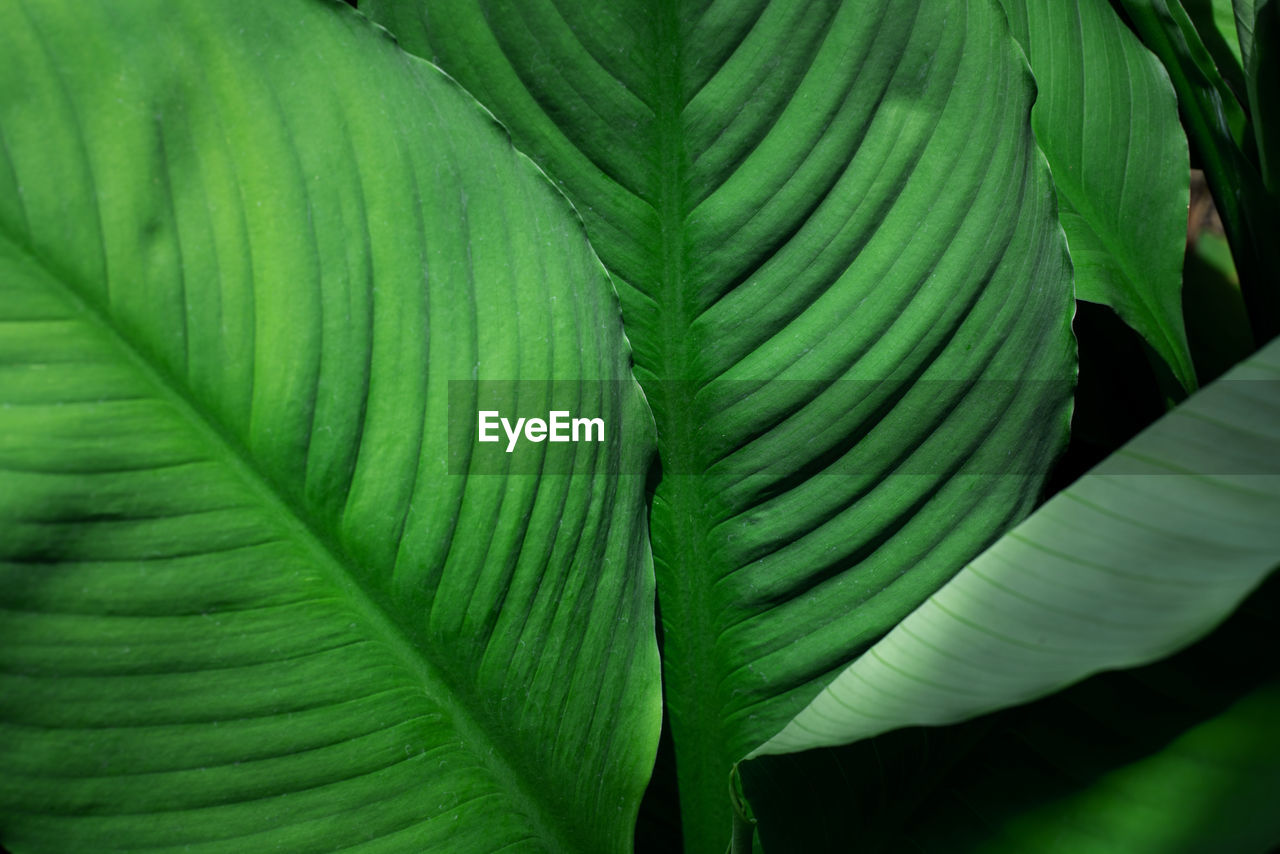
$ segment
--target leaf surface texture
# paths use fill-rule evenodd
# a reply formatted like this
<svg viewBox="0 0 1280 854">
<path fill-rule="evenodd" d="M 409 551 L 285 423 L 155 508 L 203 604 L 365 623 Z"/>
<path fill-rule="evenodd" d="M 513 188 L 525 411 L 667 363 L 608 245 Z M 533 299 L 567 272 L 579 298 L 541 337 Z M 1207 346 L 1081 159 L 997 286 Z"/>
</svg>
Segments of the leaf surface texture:
<svg viewBox="0 0 1280 854">
<path fill-rule="evenodd" d="M 81 851 L 625 851 L 655 748 L 660 714 L 642 475 L 653 440 L 608 279 L 569 205 L 468 94 L 341 4 L 295 0 L 271 4 L 174 2 L 5 3 L 0 38 L 0 565 L 0 837 L 14 853 Z M 448 473 L 450 390 L 466 404 L 477 380 L 560 380 L 616 431 L 606 443 L 574 445 L 572 476 Z"/>
<path fill-rule="evenodd" d="M 1032 79 L 996 4 L 985 0 L 913 2 L 487 2 L 468 4 L 383 0 L 362 7 L 412 50 L 439 64 L 485 103 L 573 200 L 618 287 L 640 381 L 655 412 L 664 475 L 653 503 L 653 539 L 662 619 L 666 694 L 676 747 L 688 850 L 720 853 L 728 841 L 728 768 L 784 725 L 834 675 L 1031 506 L 1048 463 L 1064 441 L 1074 369 L 1070 270 L 1048 175 L 1029 130 Z"/>
</svg>

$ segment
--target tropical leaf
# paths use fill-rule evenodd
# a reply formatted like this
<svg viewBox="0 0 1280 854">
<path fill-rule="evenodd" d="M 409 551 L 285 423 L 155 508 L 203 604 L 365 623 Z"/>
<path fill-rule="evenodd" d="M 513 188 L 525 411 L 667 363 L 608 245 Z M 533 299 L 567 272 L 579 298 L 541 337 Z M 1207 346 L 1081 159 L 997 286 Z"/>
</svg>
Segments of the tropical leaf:
<svg viewBox="0 0 1280 854">
<path fill-rule="evenodd" d="M 1161 64 L 1124 25 L 1105 0 L 1002 0 L 1015 36 L 1027 55 L 1037 82 L 1038 96 L 1032 115 L 1033 129 L 1053 172 L 1060 213 L 1075 269 L 1077 298 L 1109 305 L 1152 345 L 1187 391 L 1197 383 L 1183 324 L 1181 300 L 1181 263 L 1186 234 L 1189 177 L 1187 143 L 1178 118 L 1176 96 Z"/>
<path fill-rule="evenodd" d="M 951 726 L 904 729 L 841 748 L 765 757 L 743 764 L 742 773 L 766 851 L 846 852 L 850 835 L 857 833 L 859 851 L 871 854 L 910 851 L 954 854 L 1044 852 L 1103 854 L 1162 854 L 1229 851 L 1240 854 L 1266 854 L 1280 841 L 1280 815 L 1273 806 L 1280 780 L 1280 731 L 1273 725 L 1280 708 L 1280 661 L 1256 653 L 1273 646 L 1276 620 L 1280 615 L 1280 576 L 1272 576 L 1230 619 L 1207 638 L 1171 658 L 1141 668 L 1105 673 L 1037 702 Z"/>
<path fill-rule="evenodd" d="M 1280 246 L 1273 237 L 1280 228 L 1280 194 L 1267 170 L 1268 159 L 1257 155 L 1280 136 L 1269 133 L 1271 117 L 1248 114 L 1223 78 L 1195 26 L 1178 0 L 1119 0 L 1144 44 L 1161 59 L 1174 85 L 1188 138 L 1205 172 L 1232 249 L 1256 342 L 1266 342 L 1280 334 L 1280 281 L 1274 273 L 1280 269 Z M 1259 66 L 1257 53 L 1246 49 L 1246 76 L 1257 81 Z M 1254 102 L 1252 81 L 1249 102 Z"/>
<path fill-rule="evenodd" d="M 653 440 L 608 280 L 567 203 L 468 94 L 346 7 L 329 2 L 5 2 L 0 77 L 0 840 L 15 853 L 83 851 L 626 851 L 653 756 L 661 717 L 642 478 Z M 450 474 L 450 394 L 470 405 L 478 379 L 560 381 L 612 428 L 608 443 L 572 445 L 572 478 Z M 536 412 L 546 393 L 518 401 Z"/>
<path fill-rule="evenodd" d="M 1224 618 L 1280 561 L 1280 363 L 1280 341 L 1276 341 L 1177 408 L 1000 539 L 846 670 L 757 754 L 787 752 L 862 739 L 903 726 L 946 724 L 1048 694 L 1097 671 L 1133 666 L 1160 658 L 1198 638 Z"/>
<path fill-rule="evenodd" d="M 666 695 L 675 744 L 687 849 L 722 854 L 732 826 L 725 783 L 731 766 L 792 718 L 839 668 L 882 635 L 1033 505 L 1046 468 L 1065 440 L 1073 371 L 1070 271 L 1048 176 L 1028 126 L 1033 82 L 998 6 L 988 0 L 856 2 L 434 2 L 430 0 L 373 0 L 361 6 L 416 52 L 438 63 L 486 104 L 577 204 L 595 247 L 617 280 L 639 377 L 655 412 L 663 470 L 651 513 L 662 619 Z"/>
</svg>

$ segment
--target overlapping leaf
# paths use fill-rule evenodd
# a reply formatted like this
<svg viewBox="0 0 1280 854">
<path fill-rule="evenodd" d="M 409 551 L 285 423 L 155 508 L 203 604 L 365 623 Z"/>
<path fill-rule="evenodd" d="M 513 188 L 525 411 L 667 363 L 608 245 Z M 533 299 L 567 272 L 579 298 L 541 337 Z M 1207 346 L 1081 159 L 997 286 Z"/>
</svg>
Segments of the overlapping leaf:
<svg viewBox="0 0 1280 854">
<path fill-rule="evenodd" d="M 1060 214 L 1075 268 L 1077 297 L 1109 305 L 1157 351 L 1187 390 L 1197 384 L 1182 318 L 1181 273 L 1188 198 L 1188 156 L 1186 138 L 1180 126 L 1175 93 L 1159 61 L 1143 47 L 1104 0 L 1003 0 L 1014 33 L 1026 53 L 1036 78 L 1038 97 L 1032 115 L 1037 140 L 1052 167 Z"/>
<path fill-rule="evenodd" d="M 1258 104 L 1273 104 L 1280 86 L 1265 82 L 1266 95 L 1257 88 L 1260 81 L 1280 80 L 1280 62 L 1262 60 L 1260 51 L 1250 49 L 1255 36 L 1242 28 L 1240 33 L 1247 64 L 1248 112 L 1222 76 L 1193 21 L 1178 0 L 1120 0 L 1142 42 L 1157 55 L 1168 72 L 1177 93 L 1184 126 L 1206 174 L 1231 245 L 1255 341 L 1266 342 L 1280 334 L 1280 281 L 1274 273 L 1280 269 L 1280 245 L 1272 238 L 1280 224 L 1280 196 L 1274 172 L 1278 134 L 1273 126 L 1275 109 L 1259 108 Z M 1275 3 L 1238 5 L 1236 14 L 1251 15 L 1255 27 L 1266 9 L 1279 16 Z"/>
<path fill-rule="evenodd" d="M 361 851 L 624 850 L 652 760 L 660 716 L 642 488 L 651 435 L 608 280 L 568 205 L 473 100 L 434 68 L 403 53 L 363 18 L 334 2 L 40 2 L 2 4 L 0 83 L 0 839 L 11 851 Z M 574 446 L 572 477 L 449 475 L 449 381 L 462 381 L 464 403 L 475 379 L 561 380 L 612 429 L 607 443 Z"/>
<path fill-rule="evenodd" d="M 1280 425 L 1280 344 L 1277 340 L 1149 428 L 1088 475 L 1058 495 L 987 550 L 838 677 L 811 704 L 759 752 L 788 752 L 865 738 L 903 726 L 950 723 L 1050 693 L 1096 671 L 1131 666 L 1160 658 L 1196 639 L 1221 620 L 1280 563 Z"/>
<path fill-rule="evenodd" d="M 1247 38 L 1250 45 L 1245 69 L 1247 96 L 1258 154 L 1259 165 L 1265 188 L 1270 197 L 1273 222 L 1280 218 L 1280 120 L 1280 51 L 1276 48 L 1280 39 L 1280 5 L 1274 0 L 1257 0 L 1252 9 L 1252 25 L 1247 35 L 1241 30 L 1242 45 Z"/>
<path fill-rule="evenodd" d="M 1049 180 L 1027 125 L 1034 85 L 994 2 L 573 2 L 434 3 L 429 0 L 383 0 L 362 5 L 411 49 L 437 62 L 486 104 L 579 206 L 596 249 L 617 279 L 639 376 L 656 413 L 664 476 L 653 505 L 654 547 L 664 634 L 665 685 L 676 747 L 688 848 L 721 854 L 730 832 L 725 780 L 730 766 L 788 721 L 844 663 L 866 648 L 1028 508 L 1065 433 L 1073 368 L 1070 273 Z"/>
<path fill-rule="evenodd" d="M 916 851 L 1014 853 L 1032 850 L 1105 854 L 1163 854 L 1167 852 L 1230 851 L 1242 854 L 1269 854 L 1280 841 L 1280 819 L 1273 808 L 1275 788 L 1280 782 L 1280 735 L 1273 724 L 1280 712 L 1280 685 L 1273 681 L 1246 694 L 1227 708 L 1176 733 L 1166 731 L 1170 711 L 1153 704 L 1127 708 L 1121 703 L 1141 695 L 1136 689 L 1106 697 L 1106 682 L 1090 698 L 1094 704 L 1064 710 L 1078 714 L 1072 721 L 1033 723 L 1018 734 L 1023 756 L 1003 757 L 984 768 L 980 756 L 961 769 L 974 776 L 954 778 L 954 799 L 925 823 L 909 829 Z M 1103 759 L 1129 752 L 1129 761 L 1107 766 Z M 1064 737 L 1064 729 L 1073 723 L 1077 730 Z M 1168 741 L 1153 745 L 1155 732 Z"/>
</svg>

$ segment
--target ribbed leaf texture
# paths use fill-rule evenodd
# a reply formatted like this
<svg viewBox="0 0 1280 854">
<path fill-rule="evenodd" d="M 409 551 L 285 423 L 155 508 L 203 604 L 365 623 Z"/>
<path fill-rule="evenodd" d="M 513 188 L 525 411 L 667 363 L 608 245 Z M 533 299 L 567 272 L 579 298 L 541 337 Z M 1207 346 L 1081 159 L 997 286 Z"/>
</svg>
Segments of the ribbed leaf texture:
<svg viewBox="0 0 1280 854">
<path fill-rule="evenodd" d="M 882 2 L 476 2 L 373 0 L 361 5 L 412 50 L 440 64 L 490 108 L 581 209 L 591 240 L 617 281 L 640 380 L 655 411 L 663 469 L 651 516 L 664 641 L 665 687 L 676 749 L 688 850 L 722 853 L 731 827 L 725 784 L 731 765 L 784 726 L 830 679 L 1031 507 L 1048 464 L 1065 439 L 1074 366 L 1071 277 L 1050 180 L 1028 124 L 1034 83 L 997 4 L 985 0 L 886 0 Z"/>
<path fill-rule="evenodd" d="M 570 206 L 461 88 L 343 5 L 329 2 L 39 2 L 3 3 L 0 62 L 0 839 L 10 851 L 361 852 L 626 851 L 655 748 L 661 711 L 642 482 L 652 423 L 630 372 L 616 297 Z M 607 442 L 574 446 L 571 477 L 449 474 L 449 381 L 468 403 L 476 379 L 560 381 L 612 429 Z"/>
</svg>

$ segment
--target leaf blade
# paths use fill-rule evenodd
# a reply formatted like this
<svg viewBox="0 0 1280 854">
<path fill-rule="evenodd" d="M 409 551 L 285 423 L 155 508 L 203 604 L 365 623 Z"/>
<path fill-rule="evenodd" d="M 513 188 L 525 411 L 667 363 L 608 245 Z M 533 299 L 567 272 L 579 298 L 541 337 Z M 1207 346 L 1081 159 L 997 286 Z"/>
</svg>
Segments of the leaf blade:
<svg viewBox="0 0 1280 854">
<path fill-rule="evenodd" d="M 996 7 L 988 3 L 822 3 L 598 4 L 376 2 L 364 7 L 418 54 L 432 57 L 486 103 L 584 211 L 589 236 L 618 281 L 639 378 L 656 413 L 663 470 L 653 512 L 668 698 L 681 782 L 687 850 L 723 851 L 731 826 L 723 785 L 730 766 L 795 712 L 841 662 L 884 631 L 998 529 L 1026 511 L 1065 432 L 1075 353 L 1069 332 L 1070 272 L 1045 170 L 1028 132 L 1031 83 Z"/>
<path fill-rule="evenodd" d="M 1153 346 L 1188 392 L 1197 386 L 1182 318 L 1181 295 L 1181 251 L 1185 242 L 1189 179 L 1187 144 L 1178 119 L 1176 95 L 1161 65 L 1138 41 L 1104 0 L 1079 0 L 1071 4 L 1008 0 L 1003 3 L 1036 77 L 1038 94 L 1032 115 L 1037 141 L 1050 163 L 1076 275 L 1077 298 L 1108 304 Z"/>
<path fill-rule="evenodd" d="M 642 503 L 647 416 L 633 380 L 607 279 L 568 207 L 471 98 L 338 4 L 299 2 L 267 11 L 173 3 L 85 10 L 54 2 L 9 8 L 0 125 L 5 139 L 0 254 L 6 272 L 0 367 L 4 594 L 3 839 L 18 850 L 154 846 L 212 851 L 364 844 L 370 850 L 490 850 L 495 843 L 535 850 L 625 849 L 657 736 L 659 710 Z M 580 478 L 448 474 L 449 379 L 563 380 L 621 430 L 620 443 L 574 451 Z"/>
<path fill-rule="evenodd" d="M 1280 542 L 1272 524 L 1280 492 L 1280 475 L 1273 472 L 1279 438 L 1275 433 L 1280 344 L 1272 344 L 1154 425 L 999 540 L 901 624 L 867 656 L 858 660 L 760 753 L 794 751 L 866 737 L 906 725 L 947 723 L 1039 697 L 1099 670 L 1127 667 L 1162 657 L 1196 639 L 1223 618 L 1280 562 Z"/>
<path fill-rule="evenodd" d="M 1231 245 L 1256 342 L 1272 340 L 1280 328 L 1280 294 L 1276 292 L 1274 271 L 1280 268 L 1274 244 L 1268 238 L 1277 220 L 1277 201 L 1258 160 L 1256 144 L 1261 125 L 1253 124 L 1219 72 L 1195 25 L 1177 0 L 1121 0 L 1141 39 L 1162 61 L 1177 92 L 1188 136 L 1197 149 Z M 1259 55 L 1255 52 L 1249 62 L 1256 66 Z M 1250 79 L 1256 72 L 1245 72 Z"/>
</svg>

